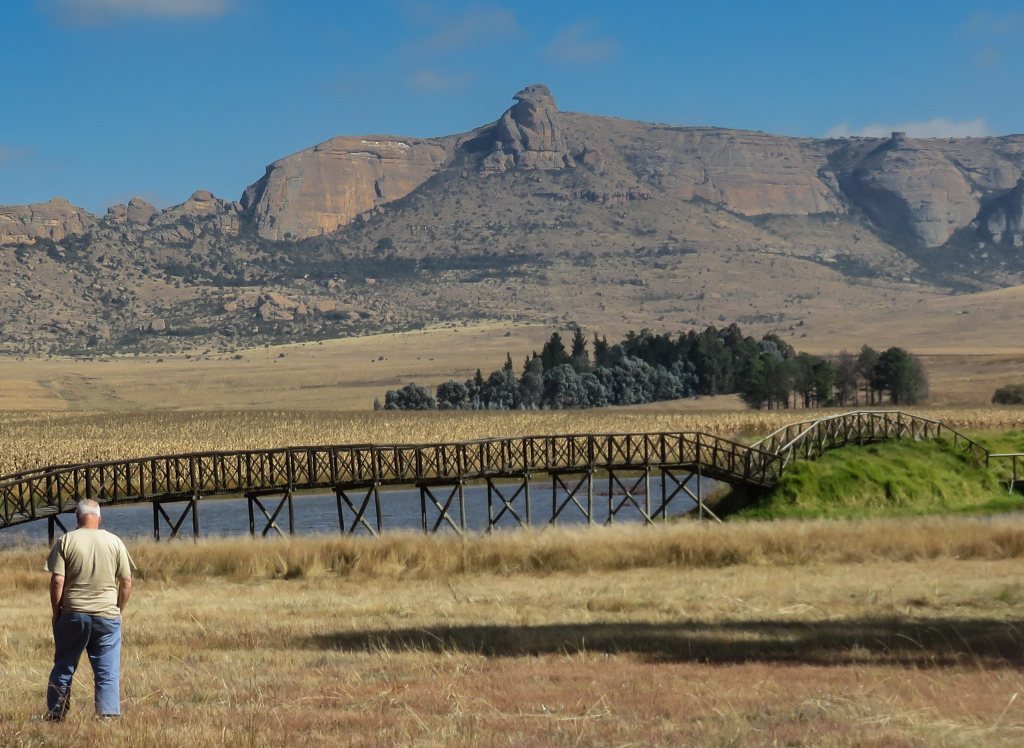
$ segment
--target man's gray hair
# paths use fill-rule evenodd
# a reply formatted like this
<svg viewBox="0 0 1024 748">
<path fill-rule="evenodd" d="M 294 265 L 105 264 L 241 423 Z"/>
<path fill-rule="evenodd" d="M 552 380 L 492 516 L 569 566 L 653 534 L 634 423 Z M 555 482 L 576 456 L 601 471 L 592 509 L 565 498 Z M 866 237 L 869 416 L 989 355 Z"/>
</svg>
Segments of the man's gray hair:
<svg viewBox="0 0 1024 748">
<path fill-rule="evenodd" d="M 95 500 L 87 499 L 79 501 L 76 507 L 76 517 L 83 517 L 89 515 L 101 516 L 101 512 L 99 504 Z"/>
</svg>

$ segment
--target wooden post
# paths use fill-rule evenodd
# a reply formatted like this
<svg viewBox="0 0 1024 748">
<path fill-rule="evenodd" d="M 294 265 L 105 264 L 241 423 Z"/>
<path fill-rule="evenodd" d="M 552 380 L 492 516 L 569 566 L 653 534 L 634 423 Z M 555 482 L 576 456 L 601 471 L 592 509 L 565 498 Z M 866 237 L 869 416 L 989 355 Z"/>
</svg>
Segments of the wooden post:
<svg viewBox="0 0 1024 748">
<path fill-rule="evenodd" d="M 200 496 L 198 493 L 193 496 L 192 503 L 192 514 L 193 534 L 194 542 L 197 542 L 200 536 L 199 513 L 199 504 Z"/>
<path fill-rule="evenodd" d="M 253 507 L 253 494 L 247 493 L 246 495 L 248 511 L 249 525 L 250 534 L 254 539 L 255 535 L 255 521 Z"/>
<path fill-rule="evenodd" d="M 464 490 L 464 483 L 461 477 L 460 477 L 457 488 L 458 492 L 460 515 L 460 525 L 462 533 L 465 534 L 467 528 L 466 523 L 465 501 Z"/>
<path fill-rule="evenodd" d="M 532 524 L 531 509 L 530 486 L 530 475 L 528 472 L 524 472 L 524 494 L 526 511 L 525 512 L 527 526 Z"/>
<path fill-rule="evenodd" d="M 160 541 L 160 532 L 159 517 L 158 502 L 152 502 L 153 514 L 153 536 L 155 541 Z"/>
<path fill-rule="evenodd" d="M 289 535 L 295 535 L 295 517 L 294 512 L 292 490 L 290 485 L 286 493 L 286 497 L 288 504 L 289 528 Z M 289 464 L 290 462 L 290 452 L 289 454 Z"/>
<path fill-rule="evenodd" d="M 335 490 L 337 510 L 339 524 L 340 534 L 345 535 L 345 524 L 342 506 L 342 489 L 336 485 Z"/>
<path fill-rule="evenodd" d="M 380 484 L 379 480 L 374 482 L 373 487 L 374 500 L 376 516 L 376 524 L 378 535 L 382 530 L 382 518 L 381 509 L 380 488 Z"/>
</svg>

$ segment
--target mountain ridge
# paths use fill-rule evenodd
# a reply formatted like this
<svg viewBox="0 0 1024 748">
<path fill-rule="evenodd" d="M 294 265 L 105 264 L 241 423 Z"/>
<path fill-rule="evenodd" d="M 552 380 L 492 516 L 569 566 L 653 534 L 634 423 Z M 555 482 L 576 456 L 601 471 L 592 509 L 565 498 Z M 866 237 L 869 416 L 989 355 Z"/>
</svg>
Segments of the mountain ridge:
<svg viewBox="0 0 1024 748">
<path fill-rule="evenodd" d="M 46 352 L 147 349 L 202 344 L 226 349 L 251 342 L 358 334 L 435 322 L 516 316 L 548 324 L 571 316 L 617 326 L 645 316 L 681 327 L 732 318 L 768 328 L 796 325 L 800 279 L 859 304 L 889 293 L 886 284 L 912 284 L 906 298 L 1009 286 L 1024 281 L 1024 134 L 959 139 L 869 138 L 797 138 L 726 128 L 674 126 L 560 111 L 548 87 L 536 83 L 517 92 L 514 103 L 497 120 L 463 133 L 436 138 L 393 136 L 338 136 L 275 161 L 235 202 L 199 189 L 181 204 L 160 210 L 138 197 L 97 217 L 60 199 L 26 206 L 0 206 L 0 267 L 11 291 L 0 303 L 6 350 Z M 679 283 L 699 286 L 681 294 Z M 750 290 L 751 277 L 765 286 Z"/>
</svg>

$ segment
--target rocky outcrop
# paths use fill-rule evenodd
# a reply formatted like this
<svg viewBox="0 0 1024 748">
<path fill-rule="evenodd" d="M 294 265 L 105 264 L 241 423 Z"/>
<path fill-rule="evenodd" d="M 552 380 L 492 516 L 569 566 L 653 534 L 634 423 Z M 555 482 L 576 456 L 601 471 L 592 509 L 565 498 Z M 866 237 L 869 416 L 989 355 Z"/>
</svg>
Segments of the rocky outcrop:
<svg viewBox="0 0 1024 748">
<path fill-rule="evenodd" d="M 8 206 L 0 206 L 0 245 L 24 243 L 33 243 L 40 238 L 59 241 L 69 235 L 85 233 L 95 222 L 94 216 L 83 209 L 73 205 L 63 198 L 56 197 L 45 203 Z"/>
<path fill-rule="evenodd" d="M 330 232 L 370 209 L 405 196 L 437 172 L 447 157 L 447 149 L 440 142 L 389 136 L 368 136 L 364 137 L 338 137 L 280 160 L 268 166 L 263 178 L 245 190 L 241 203 L 262 237 L 270 239 L 299 239 Z"/>
<path fill-rule="evenodd" d="M 907 139 L 903 133 L 893 133 L 892 137 L 872 150 L 849 172 L 840 177 L 845 194 L 882 230 L 899 241 L 926 248 L 938 247 L 945 243 L 956 230 L 969 224 L 978 214 L 980 206 L 979 197 L 962 171 L 944 154 L 939 141 Z"/>
<path fill-rule="evenodd" d="M 222 199 L 205 190 L 200 190 L 193 193 L 185 202 L 158 212 L 148 219 L 149 233 L 147 237 L 150 241 L 164 241 L 172 243 L 189 243 L 209 232 L 218 232 L 225 235 L 234 236 L 240 232 L 242 211 L 240 203 Z"/>
<path fill-rule="evenodd" d="M 506 111 L 493 127 L 494 139 L 493 150 L 483 161 L 484 171 L 503 171 L 514 167 L 532 169 L 560 169 L 575 165 L 568 151 L 559 121 L 558 110 L 553 97 L 547 86 L 535 83 L 523 89 L 513 96 L 517 103 Z"/>
<path fill-rule="evenodd" d="M 994 243 L 1017 249 L 1024 249 L 1024 178 L 1022 178 L 1012 190 L 1004 196 L 995 200 L 987 211 L 982 224 L 981 229 Z"/>
<path fill-rule="evenodd" d="M 134 197 L 126 204 L 118 204 L 111 206 L 107 209 L 107 218 L 120 223 L 126 223 L 138 227 L 145 227 L 151 218 L 159 211 L 147 201 L 139 197 Z"/>
</svg>

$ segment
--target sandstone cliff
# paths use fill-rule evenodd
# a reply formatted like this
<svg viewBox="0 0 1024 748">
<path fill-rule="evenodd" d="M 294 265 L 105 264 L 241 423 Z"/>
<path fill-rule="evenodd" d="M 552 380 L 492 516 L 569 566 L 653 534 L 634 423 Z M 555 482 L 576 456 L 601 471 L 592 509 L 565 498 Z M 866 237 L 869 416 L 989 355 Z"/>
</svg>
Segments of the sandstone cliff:
<svg viewBox="0 0 1024 748">
<path fill-rule="evenodd" d="M 982 224 L 983 230 L 994 243 L 1019 250 L 1024 248 L 1024 178 L 1022 178 L 1010 192 L 993 202 Z"/>
<path fill-rule="evenodd" d="M 439 170 L 448 153 L 441 142 L 386 136 L 361 137 L 338 137 L 275 162 L 269 166 L 263 178 L 245 190 L 241 204 L 253 221 L 260 235 L 269 239 L 299 239 L 332 231 L 367 210 L 405 196 Z"/>
</svg>

